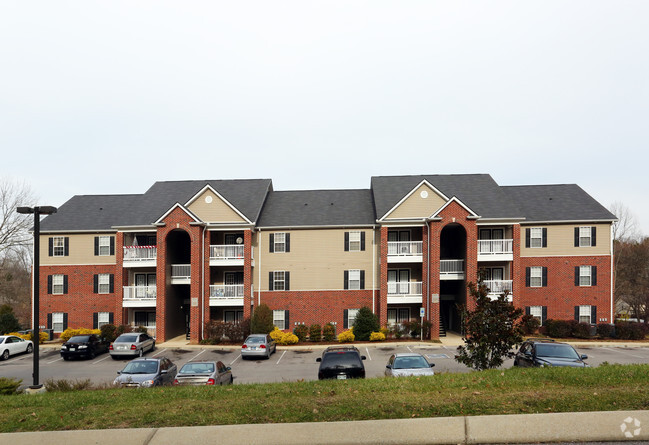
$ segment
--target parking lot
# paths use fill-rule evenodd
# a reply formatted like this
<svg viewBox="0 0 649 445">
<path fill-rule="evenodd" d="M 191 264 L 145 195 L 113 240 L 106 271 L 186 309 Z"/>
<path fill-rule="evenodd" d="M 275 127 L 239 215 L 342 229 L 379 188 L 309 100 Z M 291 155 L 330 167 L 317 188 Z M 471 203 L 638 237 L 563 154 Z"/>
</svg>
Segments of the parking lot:
<svg viewBox="0 0 649 445">
<path fill-rule="evenodd" d="M 311 380 L 317 379 L 318 364 L 315 359 L 322 354 L 322 348 L 286 348 L 278 347 L 277 352 L 268 360 L 242 360 L 238 349 L 222 347 L 189 347 L 177 346 L 167 347 L 163 344 L 145 356 L 149 357 L 166 356 L 180 368 L 186 362 L 200 360 L 219 360 L 232 368 L 235 384 L 240 384 Z M 94 384 L 111 383 L 119 370 L 123 369 L 129 359 L 114 360 L 107 354 L 103 354 L 92 360 L 79 360 L 63 361 L 57 348 L 47 346 L 40 349 L 40 382 L 50 379 L 90 379 Z M 360 345 L 359 349 L 365 357 L 366 376 L 369 378 L 382 376 L 388 359 L 391 354 L 399 352 L 417 352 L 425 355 L 429 362 L 434 363 L 436 373 L 446 373 L 469 372 L 470 369 L 454 360 L 455 347 L 442 345 L 426 345 L 415 343 L 382 344 Z M 577 347 L 578 352 L 589 355 L 587 362 L 592 366 L 597 366 L 604 362 L 627 364 L 634 363 L 649 364 L 649 347 L 635 347 L 629 348 L 610 346 Z M 32 355 L 23 354 L 13 357 L 6 361 L 0 362 L 0 376 L 22 379 L 24 385 L 32 384 Z M 507 360 L 502 368 L 510 368 L 514 360 Z"/>
</svg>

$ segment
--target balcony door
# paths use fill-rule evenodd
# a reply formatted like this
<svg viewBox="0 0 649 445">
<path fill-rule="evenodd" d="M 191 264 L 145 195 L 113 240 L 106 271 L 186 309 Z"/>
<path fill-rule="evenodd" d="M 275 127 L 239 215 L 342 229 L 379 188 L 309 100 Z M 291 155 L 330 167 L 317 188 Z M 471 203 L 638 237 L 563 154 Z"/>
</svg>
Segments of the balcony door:
<svg viewBox="0 0 649 445">
<path fill-rule="evenodd" d="M 407 295 L 409 294 L 410 276 L 410 270 L 406 269 L 389 269 L 388 272 L 388 294 L 394 294 Z"/>
<path fill-rule="evenodd" d="M 405 254 L 410 253 L 410 246 L 408 243 L 411 239 L 411 235 L 409 230 L 402 230 L 398 231 L 394 230 L 392 231 L 388 231 L 388 254 L 390 255 Z"/>
<path fill-rule="evenodd" d="M 243 272 L 225 272 L 224 276 L 225 292 L 225 297 L 234 298 L 239 298 L 243 297 L 242 287 L 238 285 L 243 285 Z"/>
<path fill-rule="evenodd" d="M 155 288 L 156 284 L 156 274 L 135 273 L 134 280 L 136 288 L 136 298 L 143 298 L 147 297 L 150 293 L 150 288 Z"/>
</svg>

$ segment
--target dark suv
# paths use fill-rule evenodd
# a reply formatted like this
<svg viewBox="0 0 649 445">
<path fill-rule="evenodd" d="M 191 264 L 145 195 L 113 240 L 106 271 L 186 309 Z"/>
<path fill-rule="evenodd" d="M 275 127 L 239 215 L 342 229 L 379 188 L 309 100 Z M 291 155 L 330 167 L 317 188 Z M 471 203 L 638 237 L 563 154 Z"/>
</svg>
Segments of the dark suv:
<svg viewBox="0 0 649 445">
<path fill-rule="evenodd" d="M 514 366 L 527 367 L 561 366 L 566 367 L 588 367 L 584 360 L 588 358 L 585 354 L 579 355 L 575 349 L 570 345 L 566 343 L 556 342 L 549 339 L 529 339 L 522 344 L 514 360 Z"/>
<path fill-rule="evenodd" d="M 322 357 L 317 358 L 316 361 L 321 363 L 317 374 L 319 379 L 337 379 L 360 378 L 365 378 L 365 370 L 363 362 L 367 357 L 360 355 L 359 350 L 353 346 L 333 346 L 326 348 L 323 352 Z"/>
</svg>

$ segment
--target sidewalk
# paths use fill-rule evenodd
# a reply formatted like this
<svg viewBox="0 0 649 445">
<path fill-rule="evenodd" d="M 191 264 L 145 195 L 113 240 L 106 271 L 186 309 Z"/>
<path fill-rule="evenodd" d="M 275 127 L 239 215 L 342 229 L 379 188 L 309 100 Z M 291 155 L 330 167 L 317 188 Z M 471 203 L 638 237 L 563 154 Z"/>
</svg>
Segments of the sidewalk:
<svg viewBox="0 0 649 445">
<path fill-rule="evenodd" d="M 40 432 L 0 434 L 0 444 L 29 445 L 39 443 L 54 445 L 120 444 L 125 445 L 162 445 L 188 443 L 194 445 L 207 444 L 262 445 L 279 444 L 283 445 L 388 444 L 463 444 L 486 443 L 528 443 L 585 441 L 592 442 L 619 441 L 649 441 L 649 411 L 613 411 L 607 412 L 565 413 L 410 419 L 377 420 L 350 422 L 234 425 L 194 427 Z"/>
</svg>

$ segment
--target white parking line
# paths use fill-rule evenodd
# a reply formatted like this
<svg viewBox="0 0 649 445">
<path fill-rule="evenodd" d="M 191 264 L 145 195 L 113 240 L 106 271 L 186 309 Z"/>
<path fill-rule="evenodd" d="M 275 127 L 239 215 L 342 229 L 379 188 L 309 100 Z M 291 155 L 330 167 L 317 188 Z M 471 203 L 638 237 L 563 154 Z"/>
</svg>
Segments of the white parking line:
<svg viewBox="0 0 649 445">
<path fill-rule="evenodd" d="M 189 362 L 193 361 L 195 359 L 206 351 L 206 349 L 203 349 L 203 350 L 190 359 Z"/>
<path fill-rule="evenodd" d="M 412 353 L 413 352 L 411 348 L 409 347 L 411 346 L 407 346 L 407 349 Z"/>
<path fill-rule="evenodd" d="M 61 357 L 58 358 L 58 359 L 48 362 L 45 363 L 49 364 L 54 363 L 60 361 L 64 359 Z"/>
<path fill-rule="evenodd" d="M 643 359 L 647 357 L 632 354 L 625 351 L 621 350 L 617 348 L 607 347 L 603 347 L 603 349 L 605 349 L 621 353 L 627 355 L 631 356 L 631 357 Z"/>
<path fill-rule="evenodd" d="M 108 355 L 104 357 L 91 363 L 91 365 L 93 365 L 101 362 L 109 358 L 111 356 L 109 355 Z"/>
<path fill-rule="evenodd" d="M 241 356 L 241 354 L 239 354 L 231 363 L 230 361 L 230 365 L 234 364 Z"/>
<path fill-rule="evenodd" d="M 164 349 L 160 350 L 151 356 L 154 357 L 155 357 L 159 355 L 160 354 L 161 354 L 167 350 L 165 347 Z"/>
<path fill-rule="evenodd" d="M 283 358 L 287 351 L 283 351 L 282 355 L 280 357 L 276 363 L 277 364 L 279 364 L 282 358 Z"/>
<path fill-rule="evenodd" d="M 369 352 L 369 350 L 366 346 L 366 349 L 367 355 L 370 361 L 372 360 L 372 358 Z"/>
</svg>

